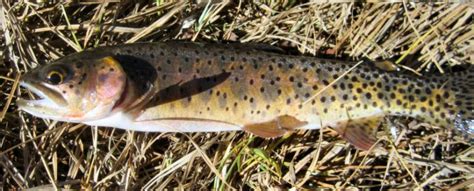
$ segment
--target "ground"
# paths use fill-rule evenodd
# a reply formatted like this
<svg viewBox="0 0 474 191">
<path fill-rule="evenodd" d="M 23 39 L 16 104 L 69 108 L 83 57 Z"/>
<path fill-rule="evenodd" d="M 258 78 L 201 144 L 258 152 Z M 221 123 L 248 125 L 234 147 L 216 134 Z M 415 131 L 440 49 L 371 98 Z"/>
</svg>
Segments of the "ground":
<svg viewBox="0 0 474 191">
<path fill-rule="evenodd" d="M 0 185 L 5 189 L 22 188 L 68 188 L 101 189 L 109 187 L 127 189 L 150 188 L 157 189 L 170 188 L 191 190 L 266 189 L 303 189 L 326 188 L 338 189 L 391 188 L 454 189 L 472 186 L 474 182 L 474 150 L 472 142 L 450 129 L 440 128 L 406 118 L 388 119 L 379 133 L 384 146 L 382 150 L 360 151 L 344 141 L 330 128 L 311 131 L 299 131 L 277 139 L 262 139 L 243 132 L 215 133 L 140 133 L 38 119 L 18 110 L 14 101 L 20 96 L 33 96 L 18 85 L 20 75 L 33 68 L 74 52 L 96 46 L 138 42 L 178 40 L 224 43 L 232 42 L 275 45 L 291 53 L 344 60 L 391 60 L 401 66 L 401 71 L 421 75 L 449 75 L 453 66 L 473 64 L 474 58 L 474 7 L 468 4 L 448 3 L 410 3 L 395 0 L 390 3 L 352 3 L 348 1 L 329 3 L 322 1 L 243 1 L 227 2 L 199 0 L 188 2 L 94 0 L 86 1 L 16 1 L 6 0 L 1 3 L 0 19 L 2 28 L 1 36 L 0 89 Z"/>
</svg>

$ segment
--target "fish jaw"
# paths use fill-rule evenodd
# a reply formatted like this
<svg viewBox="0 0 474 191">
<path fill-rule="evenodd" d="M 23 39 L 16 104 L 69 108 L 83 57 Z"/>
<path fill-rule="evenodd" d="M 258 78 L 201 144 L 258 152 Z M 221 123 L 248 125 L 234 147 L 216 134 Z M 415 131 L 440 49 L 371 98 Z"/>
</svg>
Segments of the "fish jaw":
<svg viewBox="0 0 474 191">
<path fill-rule="evenodd" d="M 19 85 L 27 89 L 38 96 L 40 98 L 34 100 L 18 99 L 16 103 L 18 104 L 19 109 L 36 116 L 43 118 L 58 120 L 62 119 L 62 113 L 65 113 L 68 104 L 66 100 L 57 92 L 51 89 L 46 85 L 41 83 L 36 83 L 28 81 L 22 81 Z"/>
<path fill-rule="evenodd" d="M 29 90 L 40 97 L 40 99 L 34 100 L 22 100 L 27 103 L 34 104 L 36 103 L 39 104 L 43 103 L 49 105 L 54 105 L 59 107 L 63 106 L 67 106 L 67 102 L 61 94 L 51 89 L 47 84 L 41 83 L 36 83 L 28 81 L 21 81 L 19 85 Z"/>
</svg>

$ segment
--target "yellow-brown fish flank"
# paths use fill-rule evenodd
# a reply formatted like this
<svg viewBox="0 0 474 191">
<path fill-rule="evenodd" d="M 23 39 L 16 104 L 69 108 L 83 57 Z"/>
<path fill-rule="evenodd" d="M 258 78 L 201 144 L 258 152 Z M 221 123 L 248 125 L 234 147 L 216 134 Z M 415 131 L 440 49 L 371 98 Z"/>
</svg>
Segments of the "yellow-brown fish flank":
<svg viewBox="0 0 474 191">
<path fill-rule="evenodd" d="M 318 128 L 322 126 L 334 127 L 345 138 L 359 147 L 366 149 L 373 143 L 366 134 L 379 124 L 383 116 L 390 115 L 411 116 L 439 126 L 455 126 L 468 129 L 473 127 L 473 68 L 455 77 L 420 77 L 381 70 L 368 63 L 361 64 L 350 72 L 342 76 L 354 63 L 300 56 L 283 55 L 261 50 L 261 47 L 173 42 L 166 43 L 147 43 L 126 45 L 90 50 L 61 59 L 58 63 L 76 63 L 84 58 L 99 59 L 110 55 L 121 65 L 127 76 L 127 88 L 125 96 L 130 100 L 145 100 L 140 105 L 139 112 L 134 112 L 134 120 L 145 122 L 146 131 L 153 131 L 153 125 L 157 120 L 170 119 L 222 122 L 239 126 L 257 135 L 274 137 L 296 128 Z M 194 130 L 207 131 L 200 129 L 198 125 Z M 126 113 L 128 108 L 121 108 Z"/>
<path fill-rule="evenodd" d="M 182 99 L 183 106 L 188 106 L 192 100 L 198 100 L 202 103 L 208 103 L 216 99 L 218 108 L 225 109 L 233 105 L 227 100 L 234 100 L 233 106 L 236 100 L 240 103 L 250 106 L 249 114 L 265 112 L 267 105 L 281 102 L 290 107 L 303 107 L 302 102 L 337 78 L 344 71 L 349 68 L 349 64 L 340 64 L 325 60 L 312 61 L 308 58 L 291 57 L 264 52 L 257 55 L 250 51 L 239 52 L 231 49 L 227 50 L 191 50 L 195 47 L 190 48 L 185 46 L 177 54 L 177 48 L 162 47 L 159 52 L 159 56 L 152 54 L 149 55 L 162 64 L 156 66 L 158 77 L 158 87 L 167 87 L 181 82 L 185 82 L 194 79 L 207 78 L 208 84 L 220 82 L 219 78 L 211 78 L 212 74 L 231 73 L 223 84 L 219 84 L 219 89 L 207 87 L 195 87 L 202 91 L 206 90 L 206 93 L 199 94 L 196 99 Z M 321 111 L 324 113 L 331 109 L 344 108 L 351 110 L 355 108 L 385 107 L 389 104 L 407 106 L 406 100 L 414 100 L 413 96 L 404 95 L 411 93 L 406 89 L 410 87 L 407 83 L 404 88 L 394 80 L 391 84 L 386 82 L 394 77 L 366 67 L 354 70 L 353 74 L 347 76 L 318 97 L 311 105 L 321 104 L 327 107 Z M 391 93 L 395 94 L 395 101 L 388 103 L 385 98 L 390 98 Z M 256 108 L 263 103 L 267 103 L 264 108 Z M 200 113 L 204 113 L 208 108 L 204 108 Z M 405 78 L 401 83 L 409 81 Z M 185 89 L 180 92 L 186 94 Z"/>
<path fill-rule="evenodd" d="M 441 87 L 443 78 L 434 78 L 426 79 L 391 73 L 379 70 L 370 65 L 362 65 L 344 77 L 307 104 L 301 104 L 333 81 L 351 67 L 351 63 L 341 63 L 336 61 L 283 55 L 255 50 L 251 48 L 245 50 L 239 47 L 198 45 L 186 43 L 169 43 L 165 44 L 151 45 L 147 44 L 119 49 L 120 53 L 130 54 L 139 56 L 154 66 L 157 76 L 156 87 L 165 89 L 162 96 L 183 98 L 176 102 L 171 103 L 163 110 L 168 112 L 156 112 L 163 117 L 168 117 L 179 115 L 191 117 L 216 118 L 217 115 L 227 119 L 229 115 L 237 117 L 230 120 L 234 123 L 241 123 L 242 119 L 254 120 L 285 113 L 291 113 L 296 116 L 305 115 L 319 115 L 322 120 L 332 121 L 343 118 L 356 118 L 362 116 L 364 111 L 375 112 L 379 110 L 394 115 L 407 115 L 420 118 L 436 124 L 447 126 L 457 113 L 454 106 L 455 98 L 452 92 Z M 170 90 L 165 88 L 193 80 L 199 82 L 192 85 Z M 184 113 L 176 107 L 190 108 Z M 160 99 L 159 95 L 155 101 Z"/>
</svg>

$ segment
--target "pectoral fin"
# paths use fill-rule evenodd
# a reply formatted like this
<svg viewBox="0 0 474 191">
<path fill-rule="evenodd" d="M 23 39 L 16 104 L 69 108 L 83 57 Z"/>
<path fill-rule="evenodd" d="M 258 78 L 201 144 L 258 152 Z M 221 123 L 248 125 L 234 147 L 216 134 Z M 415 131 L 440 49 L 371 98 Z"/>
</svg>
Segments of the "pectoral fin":
<svg viewBox="0 0 474 191">
<path fill-rule="evenodd" d="M 334 128 L 345 140 L 349 142 L 356 147 L 363 150 L 369 150 L 375 143 L 377 139 L 375 137 L 377 130 L 383 119 L 383 116 L 377 116 L 373 117 L 369 117 L 363 118 L 353 119 L 343 122 L 338 123 Z"/>
<path fill-rule="evenodd" d="M 286 115 L 282 115 L 270 121 L 245 125 L 243 129 L 246 131 L 256 135 L 260 137 L 267 138 L 273 138 L 281 136 L 288 132 L 290 132 L 294 130 L 299 127 L 303 126 L 307 124 L 307 122 L 301 121 L 292 116 Z"/>
</svg>

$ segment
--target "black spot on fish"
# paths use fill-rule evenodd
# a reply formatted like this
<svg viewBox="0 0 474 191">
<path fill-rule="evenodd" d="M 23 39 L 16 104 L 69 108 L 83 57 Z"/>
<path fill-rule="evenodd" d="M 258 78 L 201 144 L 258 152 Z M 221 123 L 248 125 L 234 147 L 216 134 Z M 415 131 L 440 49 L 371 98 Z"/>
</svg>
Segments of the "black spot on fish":
<svg viewBox="0 0 474 191">
<path fill-rule="evenodd" d="M 428 102 L 429 106 L 433 106 L 434 104 L 433 100 L 429 100 Z"/>
<path fill-rule="evenodd" d="M 382 83 L 381 82 L 377 82 L 376 85 L 377 88 L 382 88 Z"/>
<path fill-rule="evenodd" d="M 277 67 L 280 68 L 284 67 L 283 66 L 283 63 L 277 63 Z"/>
<path fill-rule="evenodd" d="M 355 76 L 354 75 L 351 79 L 352 82 L 358 82 L 359 81 L 357 77 Z"/>
<path fill-rule="evenodd" d="M 384 98 L 384 94 L 380 92 L 378 94 L 377 92 L 377 96 L 379 99 L 383 99 Z"/>
<path fill-rule="evenodd" d="M 402 101 L 398 99 L 396 101 L 397 106 L 398 105 L 402 105 Z"/>
<path fill-rule="evenodd" d="M 304 85 L 300 82 L 297 83 L 298 88 L 302 88 L 303 86 Z"/>
<path fill-rule="evenodd" d="M 353 89 L 354 87 L 355 86 L 351 83 L 348 83 L 348 87 L 349 89 Z"/>
<path fill-rule="evenodd" d="M 443 94 L 443 98 L 448 99 L 450 96 L 448 92 L 446 90 Z"/>
<path fill-rule="evenodd" d="M 322 80 L 323 84 L 327 86 L 331 83 L 330 82 L 326 80 Z"/>
<path fill-rule="evenodd" d="M 326 100 L 326 97 L 322 96 L 320 99 L 320 100 L 323 104 Z"/>
<path fill-rule="evenodd" d="M 339 86 L 341 90 L 345 90 L 345 88 L 346 88 L 344 83 L 340 83 Z"/>
<path fill-rule="evenodd" d="M 367 99 L 371 99 L 372 95 L 371 93 L 367 92 L 365 95 Z"/>
<path fill-rule="evenodd" d="M 431 95 L 432 91 L 431 89 L 427 87 L 426 89 L 425 87 L 425 93 L 429 95 L 430 93 Z"/>
</svg>

